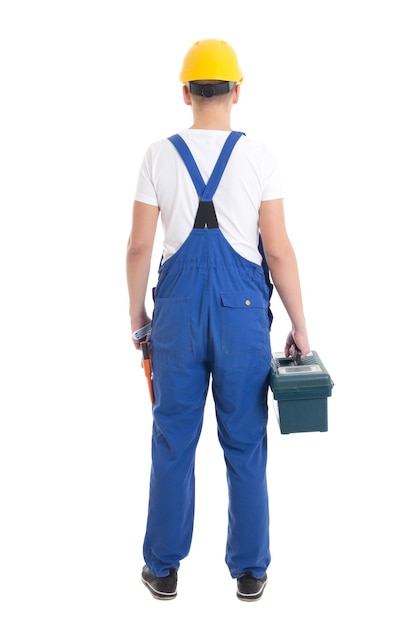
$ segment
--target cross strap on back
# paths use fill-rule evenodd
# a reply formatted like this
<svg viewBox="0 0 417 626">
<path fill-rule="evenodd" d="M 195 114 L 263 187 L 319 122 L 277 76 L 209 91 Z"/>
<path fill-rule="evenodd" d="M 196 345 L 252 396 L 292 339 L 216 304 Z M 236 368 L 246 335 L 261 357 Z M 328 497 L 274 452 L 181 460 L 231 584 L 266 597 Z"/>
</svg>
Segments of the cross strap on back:
<svg viewBox="0 0 417 626">
<path fill-rule="evenodd" d="M 203 179 L 193 156 L 187 144 L 179 134 L 174 135 L 168 138 L 178 151 L 185 164 L 196 189 L 199 199 L 206 203 L 211 201 L 218 186 L 234 147 L 238 140 L 245 133 L 237 131 L 231 131 L 226 140 L 210 177 L 206 185 Z"/>
</svg>

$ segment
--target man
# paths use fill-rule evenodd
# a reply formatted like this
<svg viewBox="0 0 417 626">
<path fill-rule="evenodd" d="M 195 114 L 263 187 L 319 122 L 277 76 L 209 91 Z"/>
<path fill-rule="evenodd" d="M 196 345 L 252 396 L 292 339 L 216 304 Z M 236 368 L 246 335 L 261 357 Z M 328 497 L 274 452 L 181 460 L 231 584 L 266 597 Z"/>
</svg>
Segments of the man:
<svg viewBox="0 0 417 626">
<path fill-rule="evenodd" d="M 180 76 L 185 104 L 191 106 L 193 125 L 176 136 L 153 143 L 147 150 L 139 174 L 127 255 L 127 274 L 132 332 L 152 323 L 151 342 L 154 402 L 153 407 L 152 464 L 147 525 L 143 549 L 145 563 L 141 579 L 156 599 L 176 598 L 178 568 L 191 546 L 194 516 L 194 465 L 196 448 L 201 431 L 206 397 L 211 379 L 220 444 L 223 449 L 227 472 L 229 508 L 226 562 L 232 577 L 237 579 L 237 598 L 247 601 L 257 600 L 263 595 L 270 561 L 268 495 L 266 477 L 267 445 L 267 391 L 271 361 L 269 300 L 271 286 L 263 268 L 259 232 L 272 281 L 288 313 L 292 326 L 285 345 L 286 355 L 307 354 L 310 350 L 304 315 L 296 257 L 286 232 L 281 186 L 275 160 L 263 145 L 231 129 L 231 110 L 239 100 L 242 76 L 235 50 L 223 40 L 209 39 L 194 43 L 185 56 Z M 164 233 L 163 252 L 151 319 L 144 307 L 154 238 L 159 215 Z M 137 349 L 144 338 L 135 333 L 134 344 Z"/>
</svg>

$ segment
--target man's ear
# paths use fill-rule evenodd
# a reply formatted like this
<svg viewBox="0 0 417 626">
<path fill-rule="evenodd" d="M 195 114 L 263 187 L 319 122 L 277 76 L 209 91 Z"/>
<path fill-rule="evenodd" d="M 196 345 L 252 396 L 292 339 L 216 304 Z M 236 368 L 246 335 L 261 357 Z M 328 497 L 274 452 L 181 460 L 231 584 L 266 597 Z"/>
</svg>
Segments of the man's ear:
<svg viewBox="0 0 417 626">
<path fill-rule="evenodd" d="M 233 104 L 236 104 L 239 100 L 240 94 L 240 90 L 241 84 L 239 83 L 237 83 L 234 88 L 233 100 Z"/>
<path fill-rule="evenodd" d="M 191 105 L 191 98 L 189 89 L 188 89 L 187 85 L 183 85 L 183 98 L 186 105 Z"/>
</svg>

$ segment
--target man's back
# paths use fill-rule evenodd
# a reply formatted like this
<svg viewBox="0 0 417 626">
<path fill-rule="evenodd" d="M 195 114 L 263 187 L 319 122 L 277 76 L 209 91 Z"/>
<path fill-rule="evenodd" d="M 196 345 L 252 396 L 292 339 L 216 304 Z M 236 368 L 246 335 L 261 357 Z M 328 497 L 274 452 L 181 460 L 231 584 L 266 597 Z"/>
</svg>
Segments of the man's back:
<svg viewBox="0 0 417 626">
<path fill-rule="evenodd" d="M 235 250 L 245 258 L 260 265 L 261 259 L 258 249 L 258 232 L 259 210 L 262 201 L 282 197 L 282 187 L 276 161 L 264 145 L 243 135 L 239 140 L 233 151 L 213 200 L 215 205 L 220 230 Z M 181 159 L 169 141 L 161 140 L 151 145 L 146 153 L 142 169 L 139 175 L 135 200 L 159 205 L 164 233 L 164 260 L 170 257 L 186 239 L 193 225 L 198 204 L 198 197 L 191 179 Z M 190 150 L 205 182 L 210 176 L 224 143 L 229 135 L 229 131 L 189 129 L 180 133 Z"/>
</svg>

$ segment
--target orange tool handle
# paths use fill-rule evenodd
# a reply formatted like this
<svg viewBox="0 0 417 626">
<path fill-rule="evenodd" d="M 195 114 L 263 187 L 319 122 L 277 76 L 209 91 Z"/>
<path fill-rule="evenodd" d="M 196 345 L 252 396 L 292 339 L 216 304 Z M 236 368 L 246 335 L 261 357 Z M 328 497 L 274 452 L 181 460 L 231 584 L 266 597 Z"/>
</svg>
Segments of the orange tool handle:
<svg viewBox="0 0 417 626">
<path fill-rule="evenodd" d="M 150 346 L 150 342 L 141 342 L 140 345 L 142 350 L 143 360 L 143 366 L 148 385 L 149 392 L 152 405 L 154 404 L 154 397 L 152 376 L 151 355 Z"/>
</svg>

